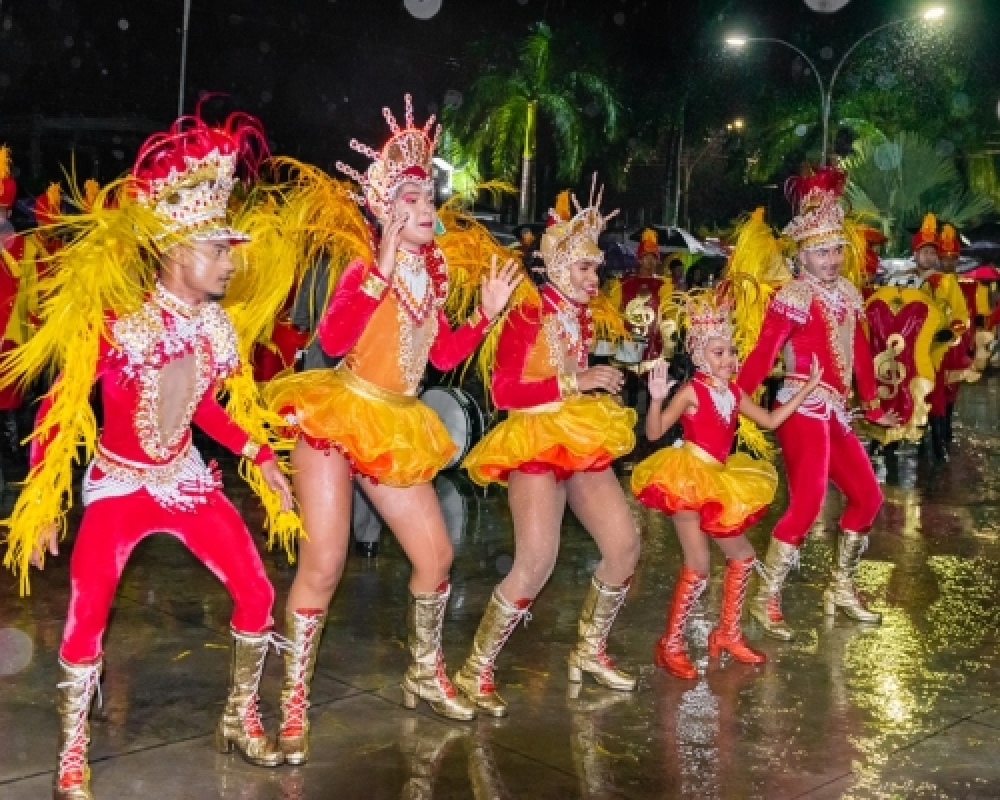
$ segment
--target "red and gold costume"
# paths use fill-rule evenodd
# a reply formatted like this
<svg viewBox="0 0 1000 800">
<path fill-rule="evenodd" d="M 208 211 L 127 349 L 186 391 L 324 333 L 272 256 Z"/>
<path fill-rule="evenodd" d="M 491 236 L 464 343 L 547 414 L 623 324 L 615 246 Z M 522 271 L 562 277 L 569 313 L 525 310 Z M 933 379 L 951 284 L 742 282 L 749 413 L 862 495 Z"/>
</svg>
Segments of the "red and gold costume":
<svg viewBox="0 0 1000 800">
<path fill-rule="evenodd" d="M 738 425 L 741 390 L 735 383 L 718 388 L 710 375 L 698 372 L 690 383 L 698 398 L 698 410 L 680 417 L 684 443 L 679 447 L 665 447 L 634 467 L 631 480 L 632 490 L 641 503 L 670 515 L 683 511 L 693 511 L 701 514 L 701 530 L 715 537 L 737 536 L 762 517 L 773 500 L 777 484 L 777 474 L 772 465 L 741 452 L 730 454 Z"/>
<path fill-rule="evenodd" d="M 520 484 L 526 493 L 520 501 L 529 508 L 540 503 L 535 492 L 549 474 L 569 499 L 567 485 L 589 473 L 607 473 L 612 461 L 634 448 L 636 413 L 603 394 L 581 394 L 576 376 L 586 369 L 596 330 L 608 341 L 624 335 L 621 318 L 604 296 L 599 294 L 587 303 L 576 302 L 570 266 L 577 262 L 600 263 L 604 257 L 596 242 L 608 218 L 602 216 L 592 186 L 590 204 L 582 209 L 573 197 L 578 214 L 569 220 L 557 208 L 549 211 L 549 225 L 541 241 L 541 252 L 549 282 L 538 295 L 528 286 L 528 296 L 506 313 L 497 340 L 489 342 L 479 363 L 483 374 L 490 376 L 493 399 L 498 408 L 509 410 L 508 418 L 492 429 L 462 462 L 473 480 L 484 487 L 492 482 L 507 483 L 514 471 L 538 483 Z M 525 556 L 516 552 L 511 575 L 540 569 L 545 578 L 525 580 L 515 597 L 505 597 L 499 585 L 495 587 L 476 633 L 470 655 L 454 678 L 454 684 L 482 710 L 496 717 L 507 715 L 506 705 L 495 689 L 493 663 L 547 578 L 552 565 L 524 567 Z M 618 669 L 606 652 L 607 637 L 628 592 L 631 574 L 619 585 L 608 585 L 594 576 L 579 621 L 579 640 L 569 659 L 570 682 L 581 682 L 586 672 L 605 687 L 625 691 L 635 690 L 636 679 Z M 559 538 L 558 522 L 554 528 L 546 526 L 539 536 Z M 515 522 L 515 537 L 524 535 Z M 537 517 L 551 512 L 538 508 Z M 621 531 L 623 540 L 633 531 Z M 612 491 L 622 492 L 616 481 Z"/>
<path fill-rule="evenodd" d="M 805 384 L 814 357 L 823 371 L 822 382 L 776 433 L 782 449 L 789 488 L 789 507 L 775 527 L 766 560 L 767 576 L 750 610 L 769 633 L 784 640 L 792 637 L 780 611 L 780 590 L 804 539 L 820 513 L 830 481 L 845 495 L 846 505 L 840 521 L 843 531 L 833 580 L 825 595 L 825 609 L 831 614 L 838 606 L 856 618 L 876 622 L 881 618 L 862 608 L 854 593 L 853 574 L 867 540 L 866 535 L 882 503 L 882 494 L 866 451 L 852 428 L 848 402 L 854 382 L 867 419 L 881 419 L 872 357 L 864 325 L 861 296 L 854 283 L 841 276 L 833 286 L 823 285 L 802 267 L 800 275 L 783 286 L 770 299 L 756 344 L 741 369 L 737 382 L 742 390 L 752 395 L 767 376 L 780 352 L 783 356 L 785 371 L 784 384 L 776 397 L 779 403 L 788 399 Z M 792 186 L 800 201 L 799 213 L 783 231 L 803 250 L 832 247 L 845 247 L 845 262 L 852 274 L 860 274 L 864 250 L 863 236 L 846 219 L 839 201 L 844 182 L 843 174 L 829 167 L 813 175 L 793 180 Z"/>
<path fill-rule="evenodd" d="M 217 470 L 205 464 L 192 444 L 192 422 L 244 460 L 242 470 L 263 500 L 272 536 L 289 542 L 299 526 L 294 514 L 280 511 L 280 498 L 263 482 L 258 465 L 273 459 L 249 368 L 242 365 L 256 331 L 238 330 L 226 312 L 213 301 L 190 306 L 155 283 L 146 256 L 191 241 L 242 243 L 249 237 L 224 225 L 235 170 L 244 147 L 264 138 L 257 122 L 238 115 L 224 128 L 210 128 L 197 118 L 185 118 L 143 145 L 131 174 L 101 192 L 87 211 L 64 218 L 52 210 L 54 231 L 68 243 L 53 256 L 52 267 L 40 282 L 43 325 L 31 341 L 8 357 L 4 382 L 29 380 L 48 367 L 56 366 L 61 374 L 40 406 L 32 448 L 32 469 L 10 518 L 6 564 L 20 574 L 22 589 L 28 590 L 28 560 L 53 525 L 61 526 L 72 495 L 72 467 L 81 445 L 93 457 L 83 479 L 84 510 L 70 565 L 72 592 L 60 653 L 61 743 L 53 796 L 62 800 L 89 800 L 88 711 L 102 668 L 102 638 L 121 573 L 134 546 L 157 531 L 174 535 L 217 575 L 232 596 L 233 669 L 229 696 L 216 738 L 228 750 L 234 745 L 254 764 L 277 767 L 282 756 L 266 739 L 257 710 L 257 688 L 271 638 L 273 591 L 252 538 L 236 509 L 223 494 Z M 100 383 L 105 421 L 99 432 L 88 401 L 93 385 Z M 224 386 L 230 395 L 228 411 L 215 398 Z M 118 208 L 107 198 L 121 188 Z M 274 282 L 273 274 L 257 276 L 261 284 Z M 259 310 L 265 318 L 277 310 L 274 306 Z"/>
</svg>

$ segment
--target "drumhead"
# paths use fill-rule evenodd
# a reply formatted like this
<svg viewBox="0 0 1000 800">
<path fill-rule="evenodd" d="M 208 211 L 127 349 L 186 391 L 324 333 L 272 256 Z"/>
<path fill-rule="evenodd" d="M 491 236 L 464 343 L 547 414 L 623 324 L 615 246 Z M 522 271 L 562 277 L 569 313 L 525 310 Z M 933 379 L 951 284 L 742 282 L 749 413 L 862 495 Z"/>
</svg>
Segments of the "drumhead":
<svg viewBox="0 0 1000 800">
<path fill-rule="evenodd" d="M 457 467 L 472 448 L 482 437 L 485 431 L 485 418 L 478 404 L 468 392 L 456 387 L 432 387 L 421 394 L 420 399 L 438 415 L 458 450 L 455 456 L 446 464 L 446 469 Z"/>
</svg>

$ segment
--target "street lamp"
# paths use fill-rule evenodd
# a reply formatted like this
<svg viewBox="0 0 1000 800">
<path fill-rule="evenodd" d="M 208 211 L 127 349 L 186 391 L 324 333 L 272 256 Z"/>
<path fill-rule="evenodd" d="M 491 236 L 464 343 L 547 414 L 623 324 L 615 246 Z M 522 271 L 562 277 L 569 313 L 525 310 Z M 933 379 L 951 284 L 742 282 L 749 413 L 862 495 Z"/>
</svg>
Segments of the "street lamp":
<svg viewBox="0 0 1000 800">
<path fill-rule="evenodd" d="M 741 49 L 751 42 L 763 42 L 779 44 L 796 52 L 806 63 L 816 77 L 821 101 L 822 135 L 821 164 L 826 165 L 829 134 L 829 123 L 832 107 L 832 97 L 837 78 L 848 59 L 858 46 L 875 34 L 888 28 L 904 24 L 915 19 L 921 19 L 927 22 L 934 22 L 944 18 L 947 9 L 942 6 L 933 6 L 914 16 L 906 17 L 890 21 L 874 28 L 863 35 L 848 48 L 834 69 L 828 85 L 824 85 L 822 78 L 814 62 L 799 48 L 793 44 L 782 39 L 767 37 L 750 37 L 740 34 L 732 34 L 726 37 L 725 42 L 728 47 L 735 50 Z"/>
</svg>

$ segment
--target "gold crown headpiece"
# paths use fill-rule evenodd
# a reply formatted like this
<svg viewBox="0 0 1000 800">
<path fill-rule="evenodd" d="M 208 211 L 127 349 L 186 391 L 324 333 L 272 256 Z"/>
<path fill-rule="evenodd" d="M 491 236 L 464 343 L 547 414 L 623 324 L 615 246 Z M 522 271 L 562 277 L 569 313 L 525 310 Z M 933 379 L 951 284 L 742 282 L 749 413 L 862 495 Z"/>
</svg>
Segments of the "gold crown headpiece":
<svg viewBox="0 0 1000 800">
<path fill-rule="evenodd" d="M 383 115 L 391 130 L 391 136 L 379 152 L 353 138 L 350 143 L 352 149 L 369 157 L 373 162 L 363 174 L 340 161 L 336 163 L 337 169 L 352 178 L 362 189 L 364 197 L 354 196 L 357 201 L 366 205 L 377 218 L 384 220 L 388 218 L 399 187 L 404 183 L 412 182 L 427 188 L 433 188 L 433 167 L 432 160 L 441 130 L 440 124 L 434 127 L 435 115 L 431 116 L 422 128 L 415 126 L 411 95 L 407 93 L 404 97 L 405 109 L 405 127 L 401 129 L 389 108 L 383 107 Z"/>
<path fill-rule="evenodd" d="M 711 339 L 718 338 L 732 342 L 735 333 L 731 318 L 732 309 L 728 302 L 720 301 L 711 294 L 699 296 L 688 296 L 685 300 L 685 310 L 688 324 L 686 338 L 686 347 L 696 367 L 705 367 L 704 348 Z"/>
<path fill-rule="evenodd" d="M 603 194 L 603 186 L 597 191 L 597 173 L 593 174 L 589 202 L 586 207 L 582 207 L 574 194 L 569 193 L 577 214 L 571 219 L 566 219 L 566 212 L 558 208 L 549 211 L 548 226 L 542 237 L 540 249 L 548 277 L 560 292 L 569 297 L 574 294 L 570 274 L 570 265 L 577 261 L 601 262 L 605 256 L 598 245 L 598 238 L 609 220 L 618 214 L 617 209 L 602 217 L 600 206 Z"/>
<path fill-rule="evenodd" d="M 790 178 L 786 183 L 786 195 L 794 206 L 798 205 L 798 213 L 784 229 L 783 233 L 793 239 L 801 251 L 849 243 L 844 232 L 845 213 L 840 201 L 846 181 L 845 173 L 833 167 L 824 167 L 807 176 Z"/>
</svg>

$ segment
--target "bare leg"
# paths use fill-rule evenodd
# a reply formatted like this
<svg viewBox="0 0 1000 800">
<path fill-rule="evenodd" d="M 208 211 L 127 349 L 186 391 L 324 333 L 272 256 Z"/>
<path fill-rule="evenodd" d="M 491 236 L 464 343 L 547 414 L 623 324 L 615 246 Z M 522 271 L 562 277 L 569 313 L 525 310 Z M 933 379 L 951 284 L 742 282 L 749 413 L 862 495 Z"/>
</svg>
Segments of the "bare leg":
<svg viewBox="0 0 1000 800">
<path fill-rule="evenodd" d="M 571 509 L 597 543 L 602 559 L 594 576 L 603 583 L 614 586 L 621 586 L 633 575 L 639 557 L 640 543 L 638 531 L 626 501 L 622 488 L 611 469 L 600 471 L 575 473 L 567 482 L 567 498 Z"/>
<path fill-rule="evenodd" d="M 429 482 L 409 487 L 395 487 L 378 484 L 363 479 L 359 483 L 376 510 L 395 535 L 411 563 L 412 571 L 409 587 L 414 594 L 438 591 L 440 586 L 447 581 L 453 558 L 453 549 L 434 488 Z"/>
<path fill-rule="evenodd" d="M 738 536 L 715 539 L 716 543 L 728 560 L 735 560 L 742 561 L 752 557 L 755 555 L 754 549 L 743 534 Z"/>
<path fill-rule="evenodd" d="M 300 439 L 292 452 L 291 463 L 295 470 L 292 479 L 295 493 L 300 505 L 304 525 L 308 538 L 299 542 L 299 564 L 288 598 L 286 608 L 289 613 L 302 609 L 326 610 L 341 577 L 345 563 L 351 520 L 352 484 L 349 463 L 336 451 L 325 452 L 315 449 Z"/>
<path fill-rule="evenodd" d="M 511 570 L 499 586 L 500 594 L 510 603 L 534 599 L 548 580 L 554 567 L 559 548 L 561 524 L 566 503 L 566 485 L 557 481 L 552 473 L 531 474 L 515 471 L 510 473 L 508 485 L 508 496 L 514 524 L 515 542 L 515 558 Z"/>
<path fill-rule="evenodd" d="M 674 515 L 672 519 L 684 556 L 684 563 L 696 573 L 701 576 L 707 576 L 710 569 L 710 554 L 708 537 L 700 528 L 701 519 L 699 513 L 691 511 L 682 511 Z"/>
</svg>

